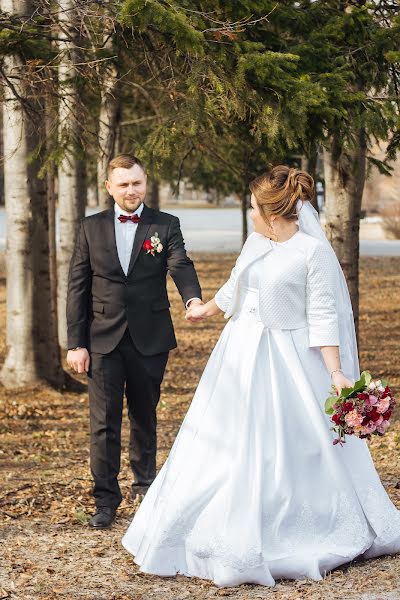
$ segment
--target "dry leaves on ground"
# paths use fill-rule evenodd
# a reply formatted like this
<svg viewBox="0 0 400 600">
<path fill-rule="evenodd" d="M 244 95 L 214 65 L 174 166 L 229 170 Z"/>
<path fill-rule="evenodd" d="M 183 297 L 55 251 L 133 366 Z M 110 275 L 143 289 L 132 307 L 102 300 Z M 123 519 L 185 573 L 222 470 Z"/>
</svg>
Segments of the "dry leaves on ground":
<svg viewBox="0 0 400 600">
<path fill-rule="evenodd" d="M 212 583 L 183 577 L 161 578 L 141 574 L 119 542 L 136 508 L 129 499 L 130 476 L 126 451 L 122 458 L 121 482 L 124 498 L 115 527 L 110 531 L 97 532 L 87 528 L 87 519 L 93 507 L 90 491 L 88 417 L 87 394 L 60 393 L 43 385 L 16 391 L 1 389 L 0 410 L 0 464 L 2 479 L 0 494 L 0 599 L 37 600 L 179 600 L 189 598 L 199 600 L 215 598 L 296 600 L 301 599 L 325 599 L 389 600 L 400 597 L 400 557 L 386 557 L 372 561 L 356 563 L 333 572 L 323 582 L 299 581 L 280 581 L 274 589 L 251 585 L 219 590 Z M 398 304 L 400 285 L 398 259 L 387 258 L 362 260 L 361 284 L 361 363 L 377 376 L 385 375 L 398 390 L 400 386 L 400 311 Z M 181 300 L 170 282 L 170 295 L 179 348 L 171 354 L 158 412 L 159 424 L 158 467 L 164 462 L 187 409 L 204 366 L 225 322 L 220 318 L 193 326 L 184 321 Z M 371 447 L 378 470 L 393 501 L 400 507 L 400 490 L 395 487 L 400 477 L 400 424 L 398 419 L 387 435 L 373 440 Z M 210 298 L 226 278 L 234 261 L 231 255 L 202 255 L 195 258 L 205 297 Z M 0 331 L 5 332 L 5 282 L 3 274 L 0 290 Z M 0 362 L 5 358 L 5 340 L 0 336 Z M 125 451 L 127 447 L 127 420 L 125 415 L 123 437 Z"/>
</svg>

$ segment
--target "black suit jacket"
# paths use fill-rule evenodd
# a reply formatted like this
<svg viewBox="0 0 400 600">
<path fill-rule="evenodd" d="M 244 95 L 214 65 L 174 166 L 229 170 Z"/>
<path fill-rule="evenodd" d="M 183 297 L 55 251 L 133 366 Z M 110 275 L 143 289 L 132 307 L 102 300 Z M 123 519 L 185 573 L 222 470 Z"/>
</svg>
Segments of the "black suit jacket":
<svg viewBox="0 0 400 600">
<path fill-rule="evenodd" d="M 85 347 L 93 352 L 105 354 L 113 350 L 122 337 L 127 325 L 137 348 L 143 355 L 152 355 L 168 351 L 177 345 L 169 309 L 169 303 L 166 286 L 166 278 L 169 271 L 185 304 L 192 297 L 201 297 L 201 290 L 193 262 L 187 257 L 178 217 L 144 207 L 136 232 L 127 277 L 123 272 L 118 257 L 115 234 L 114 217 L 114 208 L 96 214 L 83 219 L 70 265 L 67 302 L 68 348 Z M 157 232 L 163 246 L 162 252 L 153 256 L 143 249 L 143 242 Z"/>
</svg>

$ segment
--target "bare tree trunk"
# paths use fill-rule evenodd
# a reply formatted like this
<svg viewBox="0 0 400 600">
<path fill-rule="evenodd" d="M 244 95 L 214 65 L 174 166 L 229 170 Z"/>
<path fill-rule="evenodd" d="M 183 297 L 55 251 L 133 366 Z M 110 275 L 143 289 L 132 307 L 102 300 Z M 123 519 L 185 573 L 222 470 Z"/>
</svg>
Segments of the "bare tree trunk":
<svg viewBox="0 0 400 600">
<path fill-rule="evenodd" d="M 107 178 L 107 167 L 115 152 L 116 138 L 120 120 L 120 112 L 119 84 L 118 73 L 116 68 L 113 64 L 112 68 L 108 69 L 105 76 L 102 81 L 101 102 L 99 120 L 98 142 L 97 179 L 99 199 L 99 207 L 103 210 L 113 205 L 113 200 L 106 190 L 104 183 Z"/>
<path fill-rule="evenodd" d="M 37 139 L 31 138 L 32 146 L 29 154 L 36 157 L 28 164 L 28 174 L 31 188 L 32 206 L 32 213 L 34 217 L 34 223 L 31 242 L 31 247 L 34 275 L 34 288 L 33 309 L 34 313 L 33 332 L 33 342 L 38 372 L 42 378 L 54 385 L 59 386 L 63 383 L 64 379 L 58 342 L 56 314 L 54 308 L 52 293 L 52 288 L 50 242 L 50 228 L 54 228 L 54 223 L 50 223 L 49 212 L 49 202 L 47 194 L 46 181 L 43 177 L 38 177 L 41 164 L 41 157 L 36 155 L 37 145 Z M 37 132 L 41 124 L 31 122 Z M 39 112 L 45 112 L 42 107 Z"/>
<path fill-rule="evenodd" d="M 98 193 L 97 180 L 96 183 L 90 183 L 87 188 L 87 206 L 91 208 L 93 208 L 98 207 L 99 203 L 99 195 Z"/>
<path fill-rule="evenodd" d="M 309 155 L 302 158 L 302 169 L 309 173 L 313 178 L 315 185 L 317 178 L 317 170 L 318 152 L 316 149 L 311 151 Z M 319 212 L 319 209 L 316 194 L 315 195 L 311 202 L 314 208 Z"/>
<path fill-rule="evenodd" d="M 244 245 L 247 239 L 248 235 L 247 213 L 248 205 L 248 190 L 246 189 L 243 193 L 241 199 L 241 203 L 242 225 L 242 246 Z"/>
<path fill-rule="evenodd" d="M 151 208 L 156 209 L 154 210 L 159 210 L 160 206 L 160 205 L 159 182 L 154 180 L 153 181 L 151 185 L 151 192 L 148 199 L 146 199 L 146 204 Z"/>
<path fill-rule="evenodd" d="M 74 65 L 76 61 L 76 46 L 74 42 L 75 34 L 74 23 L 77 16 L 77 9 L 73 0 L 59 0 L 59 11 L 60 33 L 59 49 L 62 54 L 59 70 L 60 104 L 59 109 L 59 142 L 65 149 L 63 158 L 58 171 L 59 242 L 58 267 L 58 300 L 57 304 L 59 341 L 61 348 L 67 348 L 66 306 L 67 286 L 70 259 L 72 254 L 80 222 L 85 213 L 85 204 L 82 195 L 83 186 L 82 177 L 82 159 L 80 152 L 79 97 L 76 85 L 76 70 Z"/>
<path fill-rule="evenodd" d="M 55 322 L 58 323 L 57 312 L 57 261 L 56 238 L 56 204 L 55 181 L 55 175 L 53 171 L 49 169 L 46 174 L 47 182 L 48 221 L 49 225 L 49 265 L 51 292 L 51 311 L 54 317 Z M 57 335 L 57 344 L 58 342 L 58 333 Z"/>
<path fill-rule="evenodd" d="M 49 284 L 49 306 L 48 310 L 50 331 L 52 343 L 52 353 L 54 356 L 53 360 L 57 370 L 56 372 L 58 383 L 62 383 L 64 379 L 64 374 L 62 370 L 60 350 L 58 339 L 57 291 L 57 260 L 56 237 L 56 205 L 55 172 L 53 168 L 49 165 L 46 174 L 47 207 L 48 239 L 48 244 Z M 55 117 L 50 111 L 49 102 L 45 109 L 46 132 L 47 152 L 52 149 L 52 140 L 54 136 L 53 129 Z"/>
<path fill-rule="evenodd" d="M 1 381 L 7 387 L 17 387 L 33 383 L 40 378 L 35 358 L 33 344 L 33 327 L 34 317 L 33 310 L 34 276 L 31 250 L 33 225 L 32 201 L 27 170 L 28 154 L 28 123 L 20 103 L 9 86 L 5 86 L 4 91 L 3 117 L 5 162 L 4 169 L 5 201 L 7 216 L 7 237 L 6 260 L 7 284 L 7 354 L 1 373 Z M 19 96 L 23 98 L 23 63 L 17 54 L 3 56 L 4 71 Z M 29 2 L 10 0 L 1 0 L 1 9 L 11 14 L 28 16 L 32 8 Z"/>
<path fill-rule="evenodd" d="M 0 206 L 5 205 L 4 182 L 4 157 L 3 136 L 3 115 L 4 107 L 3 102 L 0 102 Z"/>
<path fill-rule="evenodd" d="M 347 282 L 352 302 L 357 334 L 358 334 L 359 308 L 359 234 L 361 203 L 366 173 L 366 147 L 365 132 L 361 130 L 354 148 L 343 152 L 337 139 L 332 140 L 330 149 L 324 151 L 325 187 L 326 202 L 325 206 L 326 214 L 326 234 L 332 245 L 342 266 Z"/>
</svg>

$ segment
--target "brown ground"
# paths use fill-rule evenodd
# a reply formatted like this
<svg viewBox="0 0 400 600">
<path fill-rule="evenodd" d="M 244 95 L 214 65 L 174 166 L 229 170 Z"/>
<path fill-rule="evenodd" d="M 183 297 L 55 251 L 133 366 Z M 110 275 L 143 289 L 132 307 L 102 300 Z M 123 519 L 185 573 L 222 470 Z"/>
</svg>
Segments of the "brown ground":
<svg viewBox="0 0 400 600">
<path fill-rule="evenodd" d="M 389 557 L 354 564 L 337 570 L 320 583 L 306 581 L 280 582 L 274 589 L 245 584 L 239 588 L 219 589 L 211 583 L 183 577 L 163 578 L 141 574 L 119 542 L 135 510 L 128 498 L 130 479 L 126 453 L 122 461 L 121 484 L 125 497 L 116 523 L 112 531 L 94 532 L 87 527 L 87 519 L 92 510 L 88 461 L 88 404 L 86 394 L 68 393 L 61 394 L 44 386 L 37 387 L 12 392 L 0 387 L 0 467 L 2 478 L 0 493 L 0 599 L 37 600 L 63 599 L 100 600 L 158 600 L 209 599 L 221 596 L 237 599 L 274 598 L 278 600 L 311 599 L 347 599 L 379 600 L 400 598 L 400 557 Z M 399 260 L 394 258 L 368 259 L 362 261 L 361 359 L 363 368 L 368 368 L 377 376 L 385 375 L 398 390 L 400 386 L 400 311 L 398 302 L 400 286 Z M 162 400 L 159 407 L 159 467 L 163 463 L 189 404 L 203 367 L 224 323 L 222 317 L 193 328 L 182 319 L 182 309 L 176 290 L 171 286 L 171 296 L 179 346 L 172 354 L 164 382 Z M 400 423 L 398 419 L 385 437 L 373 439 L 371 447 L 377 467 L 387 490 L 394 502 L 400 507 L 400 490 L 394 487 L 400 478 Z M 210 297 L 225 279 L 233 262 L 233 256 L 201 255 L 196 262 L 206 298 Z M 5 282 L 3 269 L 0 284 L 0 331 L 5 332 Z M 5 343 L 3 335 L 0 342 L 0 363 L 5 359 Z M 127 431 L 125 426 L 124 439 L 126 448 Z"/>
</svg>

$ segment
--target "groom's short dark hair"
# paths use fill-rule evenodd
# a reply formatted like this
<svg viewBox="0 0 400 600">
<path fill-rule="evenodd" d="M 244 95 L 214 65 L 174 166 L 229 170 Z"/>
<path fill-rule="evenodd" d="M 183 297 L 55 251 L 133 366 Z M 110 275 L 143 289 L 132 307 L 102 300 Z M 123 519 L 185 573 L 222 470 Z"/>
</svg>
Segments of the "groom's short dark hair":
<svg viewBox="0 0 400 600">
<path fill-rule="evenodd" d="M 122 154 L 116 156 L 110 161 L 108 166 L 107 173 L 108 179 L 111 175 L 112 171 L 116 168 L 124 168 L 129 169 L 135 165 L 137 165 L 141 168 L 144 173 L 146 173 L 143 163 L 134 155 L 126 154 Z"/>
</svg>

